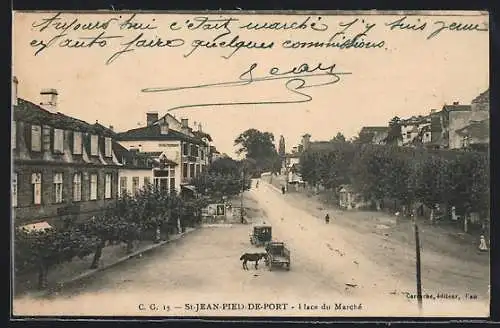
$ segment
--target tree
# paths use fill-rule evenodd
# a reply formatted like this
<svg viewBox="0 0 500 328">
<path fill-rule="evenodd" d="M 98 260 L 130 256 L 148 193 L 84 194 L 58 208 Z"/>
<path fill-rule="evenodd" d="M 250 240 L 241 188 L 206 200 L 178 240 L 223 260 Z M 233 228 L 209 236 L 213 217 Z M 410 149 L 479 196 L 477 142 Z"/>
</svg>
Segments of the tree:
<svg viewBox="0 0 500 328">
<path fill-rule="evenodd" d="M 248 129 L 239 135 L 234 142 L 235 146 L 238 146 L 237 153 L 240 154 L 245 153 L 246 158 L 253 158 L 256 162 L 256 166 L 258 170 L 271 170 L 275 169 L 276 158 L 279 157 L 274 144 L 274 137 L 272 133 L 268 132 L 264 132 L 254 129 Z"/>
<path fill-rule="evenodd" d="M 208 168 L 207 171 L 211 173 L 217 174 L 230 175 L 237 176 L 239 173 L 241 169 L 241 163 L 240 163 L 229 157 L 222 157 L 212 162 Z"/>
<path fill-rule="evenodd" d="M 346 139 L 344 135 L 340 132 L 338 132 L 335 137 L 331 139 L 331 141 L 344 142 L 346 142 Z"/>
<path fill-rule="evenodd" d="M 396 116 L 390 120 L 389 124 L 389 128 L 387 137 L 385 139 L 386 144 L 398 144 L 398 141 L 402 140 L 401 123 L 401 119 Z"/>
<path fill-rule="evenodd" d="M 282 134 L 280 137 L 278 150 L 279 156 L 283 158 L 285 156 L 286 152 L 285 144 L 285 140 Z"/>
</svg>

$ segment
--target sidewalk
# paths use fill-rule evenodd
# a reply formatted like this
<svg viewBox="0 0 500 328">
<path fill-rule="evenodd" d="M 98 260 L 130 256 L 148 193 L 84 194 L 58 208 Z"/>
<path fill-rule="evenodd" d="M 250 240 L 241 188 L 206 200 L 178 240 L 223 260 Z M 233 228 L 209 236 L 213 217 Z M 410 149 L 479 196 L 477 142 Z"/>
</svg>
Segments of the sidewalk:
<svg viewBox="0 0 500 328">
<path fill-rule="evenodd" d="M 139 242 L 135 247 L 135 251 L 127 255 L 124 245 L 115 245 L 104 247 L 98 269 L 89 269 L 93 259 L 93 254 L 81 259 L 76 258 L 72 261 L 55 266 L 49 270 L 48 277 L 49 284 L 47 288 L 41 291 L 37 289 L 37 273 L 32 273 L 16 278 L 14 298 L 31 297 L 37 298 L 47 296 L 58 291 L 66 286 L 70 285 L 89 277 L 100 271 L 102 271 L 135 257 L 182 238 L 186 235 L 196 230 L 196 228 L 187 228 L 186 232 L 170 236 L 168 240 L 161 241 L 160 243 L 154 243 L 150 241 Z"/>
</svg>

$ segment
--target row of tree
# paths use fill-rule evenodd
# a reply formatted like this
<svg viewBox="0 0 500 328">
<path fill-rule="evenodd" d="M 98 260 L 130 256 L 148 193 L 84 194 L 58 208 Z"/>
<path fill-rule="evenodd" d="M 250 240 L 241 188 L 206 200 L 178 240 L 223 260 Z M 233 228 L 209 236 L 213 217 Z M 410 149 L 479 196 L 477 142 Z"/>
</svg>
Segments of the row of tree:
<svg viewBox="0 0 500 328">
<path fill-rule="evenodd" d="M 174 193 L 165 192 L 150 185 L 142 189 L 133 197 L 127 194 L 123 195 L 113 204 L 107 207 L 104 211 L 88 220 L 81 222 L 77 222 L 65 227 L 58 227 L 37 231 L 29 231 L 22 229 L 15 229 L 15 267 L 16 273 L 38 270 L 38 282 L 39 288 L 45 288 L 47 284 L 47 275 L 49 268 L 59 263 L 72 261 L 76 257 L 82 258 L 94 254 L 91 268 L 97 268 L 104 247 L 109 244 L 126 243 L 127 253 L 132 253 L 135 241 L 144 240 L 150 240 L 158 243 L 162 237 L 166 238 L 180 227 L 183 231 L 186 227 L 195 225 L 201 221 L 201 210 L 209 201 L 204 197 L 185 199 Z"/>
<path fill-rule="evenodd" d="M 39 231 L 15 230 L 15 267 L 16 273 L 38 271 L 38 282 L 39 288 L 45 288 L 47 284 L 47 275 L 50 268 L 59 263 L 71 261 L 75 258 L 82 258 L 93 254 L 91 268 L 97 268 L 105 245 L 125 243 L 128 254 L 133 251 L 135 242 L 141 240 L 148 240 L 158 242 L 163 238 L 168 238 L 169 234 L 181 231 L 188 227 L 201 223 L 201 209 L 205 207 L 212 202 L 218 202 L 225 196 L 229 197 L 237 194 L 250 187 L 250 182 L 244 174 L 244 163 L 235 161 L 230 158 L 223 158 L 213 162 L 206 172 L 199 176 L 193 181 L 198 191 L 195 196 L 187 197 L 172 192 L 159 189 L 152 185 L 146 186 L 135 195 L 125 194 L 90 220 L 73 223 L 63 227 L 56 227 Z"/>
<path fill-rule="evenodd" d="M 385 199 L 396 200 L 410 208 L 417 202 L 433 208 L 436 203 L 448 207 L 455 206 L 458 211 L 465 214 L 472 212 L 484 213 L 489 211 L 489 159 L 487 154 L 475 152 L 433 151 L 393 146 L 366 145 L 343 142 L 332 142 L 329 148 L 317 151 L 305 151 L 301 158 L 301 169 L 302 179 L 312 185 L 320 184 L 326 188 L 336 190 L 343 184 L 350 184 L 364 199 L 378 204 Z"/>
</svg>

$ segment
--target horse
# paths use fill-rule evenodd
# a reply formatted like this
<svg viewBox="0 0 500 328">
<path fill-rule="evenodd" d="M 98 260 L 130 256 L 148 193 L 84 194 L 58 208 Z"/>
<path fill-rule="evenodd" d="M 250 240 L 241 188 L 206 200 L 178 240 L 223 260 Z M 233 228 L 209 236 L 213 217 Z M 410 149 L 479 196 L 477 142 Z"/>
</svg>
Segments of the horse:
<svg viewBox="0 0 500 328">
<path fill-rule="evenodd" d="M 247 261 L 255 262 L 255 269 L 258 269 L 258 263 L 261 259 L 266 257 L 267 255 L 267 253 L 245 253 L 240 257 L 240 261 L 243 261 L 242 265 L 244 270 L 248 270 Z"/>
</svg>

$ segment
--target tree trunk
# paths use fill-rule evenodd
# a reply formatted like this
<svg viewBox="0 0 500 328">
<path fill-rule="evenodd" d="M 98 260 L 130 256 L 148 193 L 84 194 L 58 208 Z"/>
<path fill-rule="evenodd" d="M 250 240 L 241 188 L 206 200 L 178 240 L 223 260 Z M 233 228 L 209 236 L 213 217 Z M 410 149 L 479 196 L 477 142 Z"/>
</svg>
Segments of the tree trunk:
<svg viewBox="0 0 500 328">
<path fill-rule="evenodd" d="M 133 250 L 134 246 L 133 241 L 127 241 L 126 253 L 129 254 L 133 252 Z"/>
<path fill-rule="evenodd" d="M 40 260 L 39 264 L 38 279 L 38 288 L 41 290 L 45 289 L 47 287 L 48 283 L 47 274 L 48 276 L 48 267 L 44 260 Z"/>
<path fill-rule="evenodd" d="M 161 234 L 160 225 L 158 224 L 156 228 L 155 234 L 154 243 L 159 243 L 161 239 Z"/>
<path fill-rule="evenodd" d="M 102 251 L 105 246 L 106 241 L 105 240 L 101 240 L 97 246 L 92 263 L 90 267 L 92 269 L 96 269 L 98 266 L 100 259 L 102 255 Z"/>
</svg>

